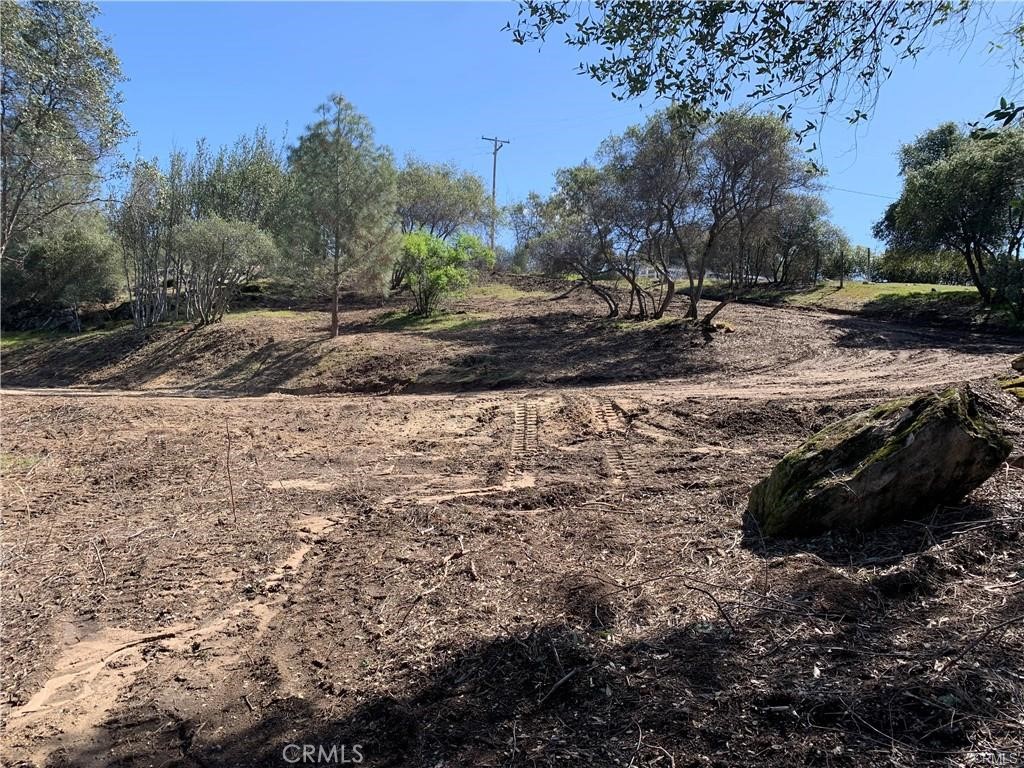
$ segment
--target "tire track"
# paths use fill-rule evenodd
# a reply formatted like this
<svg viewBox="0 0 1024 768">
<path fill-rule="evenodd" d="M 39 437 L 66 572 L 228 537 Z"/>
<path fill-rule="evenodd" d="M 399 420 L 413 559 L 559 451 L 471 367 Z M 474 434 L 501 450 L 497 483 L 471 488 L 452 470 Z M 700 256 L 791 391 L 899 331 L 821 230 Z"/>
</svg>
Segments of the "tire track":
<svg viewBox="0 0 1024 768">
<path fill-rule="evenodd" d="M 514 462 L 523 463 L 531 460 L 537 450 L 538 444 L 539 423 L 537 403 L 528 401 L 516 403 L 514 413 L 513 434 L 511 450 L 511 455 Z"/>
<path fill-rule="evenodd" d="M 638 459 L 624 439 L 630 427 L 621 408 L 611 397 L 598 397 L 597 408 L 601 418 L 602 426 L 601 432 L 604 460 L 611 483 L 616 486 L 624 484 L 631 478 L 636 476 L 638 467 Z"/>
<path fill-rule="evenodd" d="M 56 662 L 50 677 L 26 703 L 10 710 L 3 740 L 5 751 L 43 765 L 56 750 L 75 750 L 100 738 L 103 722 L 144 673 L 160 663 L 160 654 L 180 654 L 202 646 L 208 654 L 204 664 L 192 668 L 187 674 L 226 677 L 238 664 L 248 640 L 263 637 L 291 595 L 299 593 L 315 570 L 306 563 L 321 536 L 336 525 L 336 520 L 312 516 L 298 519 L 299 546 L 262 580 L 264 595 L 238 600 L 205 621 L 172 625 L 144 633 L 116 627 L 105 627 L 69 646 Z M 104 756 L 98 753 L 93 760 L 79 765 L 106 765 Z M 38 738 L 40 729 L 50 729 L 48 738 Z M 237 629 L 244 624 L 250 628 L 242 635 Z"/>
</svg>

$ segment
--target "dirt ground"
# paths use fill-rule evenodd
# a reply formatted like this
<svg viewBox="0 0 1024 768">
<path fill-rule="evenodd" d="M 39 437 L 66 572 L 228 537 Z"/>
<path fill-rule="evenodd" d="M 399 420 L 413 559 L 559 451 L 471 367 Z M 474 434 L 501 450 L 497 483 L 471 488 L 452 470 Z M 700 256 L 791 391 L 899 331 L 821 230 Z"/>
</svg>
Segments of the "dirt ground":
<svg viewBox="0 0 1024 768">
<path fill-rule="evenodd" d="M 454 320 L 426 328 L 388 324 L 387 308 L 353 308 L 341 339 L 323 339 L 324 313 L 249 313 L 202 332 L 165 331 L 135 342 L 119 335 L 4 356 L 2 629 L 3 764 L 43 766 L 280 766 L 315 763 L 384 766 L 707 766 L 1024 765 L 1024 471 L 1009 464 L 959 506 L 873 534 L 766 542 L 744 525 L 747 492 L 785 452 L 830 421 L 895 394 L 970 380 L 998 410 L 1018 453 L 1024 446 L 1024 413 L 984 380 L 1005 371 L 1021 340 L 956 335 L 815 312 L 734 305 L 720 315 L 730 328 L 707 339 L 672 323 L 637 326 L 603 321 L 585 296 L 552 303 L 542 284 L 531 291 L 483 292 L 461 303 Z"/>
</svg>

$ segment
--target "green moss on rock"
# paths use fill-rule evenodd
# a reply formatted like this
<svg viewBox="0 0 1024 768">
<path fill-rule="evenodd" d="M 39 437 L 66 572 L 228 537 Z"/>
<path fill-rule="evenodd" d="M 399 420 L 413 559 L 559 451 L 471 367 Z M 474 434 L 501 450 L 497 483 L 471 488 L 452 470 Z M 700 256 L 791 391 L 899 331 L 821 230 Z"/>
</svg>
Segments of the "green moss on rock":
<svg viewBox="0 0 1024 768">
<path fill-rule="evenodd" d="M 1010 453 L 1010 445 L 998 428 L 981 414 L 969 389 L 952 388 L 943 392 L 896 399 L 846 418 L 817 433 L 780 461 L 769 476 L 752 489 L 748 510 L 766 535 L 807 535 L 834 528 L 865 529 L 929 513 L 939 504 L 956 502 L 987 479 Z"/>
<path fill-rule="evenodd" d="M 1024 401 L 1024 376 L 1017 377 L 1011 376 L 1005 377 L 999 379 L 999 386 L 1004 390 Z"/>
</svg>

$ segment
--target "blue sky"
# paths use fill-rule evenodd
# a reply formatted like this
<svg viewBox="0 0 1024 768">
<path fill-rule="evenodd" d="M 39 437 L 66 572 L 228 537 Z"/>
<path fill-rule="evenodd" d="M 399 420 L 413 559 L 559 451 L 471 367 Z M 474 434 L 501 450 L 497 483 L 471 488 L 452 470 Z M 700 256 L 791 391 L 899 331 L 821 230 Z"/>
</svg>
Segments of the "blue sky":
<svg viewBox="0 0 1024 768">
<path fill-rule="evenodd" d="M 163 158 L 173 145 L 188 149 L 202 135 L 215 145 L 230 143 L 239 135 L 264 124 L 273 137 L 295 139 L 329 93 L 340 92 L 373 122 L 379 142 L 389 145 L 399 159 L 409 152 L 431 161 L 452 160 L 490 180 L 491 154 L 482 134 L 512 140 L 499 154 L 498 202 L 518 200 L 531 190 L 549 191 L 555 169 L 585 160 L 604 137 L 644 118 L 658 102 L 615 102 L 607 89 L 574 72 L 581 55 L 554 38 L 542 47 L 514 45 L 501 27 L 516 14 L 514 3 L 160 3 L 103 2 L 98 24 L 111 38 L 126 75 L 124 111 L 136 134 L 125 149 Z M 977 120 L 1013 89 L 1006 62 L 987 51 L 988 34 L 981 32 L 967 51 L 935 50 L 914 64 L 902 65 L 881 92 L 870 122 L 855 129 L 839 118 L 827 124 L 818 140 L 831 189 L 824 190 L 835 221 L 858 243 L 875 246 L 870 227 L 900 188 L 894 155 L 900 143 L 945 120 Z M 1005 19 L 1014 9 L 1010 2 L 991 7 L 992 16 Z"/>
</svg>

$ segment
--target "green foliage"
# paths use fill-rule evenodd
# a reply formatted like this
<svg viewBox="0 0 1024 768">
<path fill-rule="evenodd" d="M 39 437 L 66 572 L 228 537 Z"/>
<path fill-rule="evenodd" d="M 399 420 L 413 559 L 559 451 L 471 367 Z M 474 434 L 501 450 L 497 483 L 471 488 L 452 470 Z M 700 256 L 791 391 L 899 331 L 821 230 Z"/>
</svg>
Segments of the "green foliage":
<svg viewBox="0 0 1024 768">
<path fill-rule="evenodd" d="M 508 269 L 515 272 L 526 272 L 534 268 L 540 268 L 530 249 L 545 230 L 545 218 L 544 214 L 545 202 L 541 196 L 535 192 L 530 192 L 525 200 L 513 204 L 506 209 L 506 217 L 514 235 L 514 247 L 505 264 Z"/>
<path fill-rule="evenodd" d="M 0 257 L 8 258 L 8 246 L 36 231 L 61 211 L 95 201 L 100 174 L 97 165 L 129 134 L 119 108 L 122 96 L 116 90 L 122 76 L 116 55 L 94 26 L 97 6 L 76 0 L 37 0 L 25 4 L 4 0 L 0 44 L 3 51 L 0 134 L 0 175 L 4 179 L 0 205 Z"/>
<path fill-rule="evenodd" d="M 279 152 L 260 128 L 251 136 L 242 136 L 232 145 L 211 153 L 203 139 L 197 142 L 193 155 L 174 150 L 163 168 L 157 161 L 135 160 L 127 169 L 128 184 L 122 202 L 111 210 L 111 221 L 122 247 L 123 264 L 137 327 L 148 326 L 172 316 L 205 324 L 219 319 L 237 282 L 253 276 L 258 268 L 277 266 L 277 252 L 269 233 L 283 233 L 288 219 L 287 198 L 289 190 Z"/>
<path fill-rule="evenodd" d="M 928 253 L 907 253 L 895 251 L 887 251 L 878 258 L 874 265 L 874 277 L 890 282 L 906 282 L 960 285 L 968 283 L 970 278 L 964 258 L 961 254 L 951 251 L 940 251 Z"/>
<path fill-rule="evenodd" d="M 386 313 L 375 320 L 375 326 L 390 331 L 436 332 L 441 331 L 463 331 L 481 327 L 490 322 L 491 316 L 486 313 L 476 313 L 468 312 L 446 313 L 441 312 L 427 315 L 398 311 Z"/>
<path fill-rule="evenodd" d="M 398 194 L 397 210 L 402 232 L 406 234 L 421 231 L 446 240 L 455 236 L 457 232 L 479 228 L 490 222 L 494 214 L 490 197 L 481 179 L 473 173 L 459 171 L 453 164 L 430 164 L 409 157 L 398 174 L 397 182 Z M 405 286 L 407 279 L 406 260 L 400 258 L 395 262 L 390 281 L 390 290 L 398 290 Z"/>
<path fill-rule="evenodd" d="M 1024 104 L 1018 104 L 1003 97 L 998 107 L 986 114 L 986 118 L 994 121 L 1002 127 L 1007 127 L 1016 123 L 1020 123 L 1024 124 Z M 1016 31 L 1020 44 L 1024 45 L 1024 23 L 1022 23 Z M 979 133 L 984 136 L 988 134 L 988 129 L 981 128 Z"/>
<path fill-rule="evenodd" d="M 985 302 L 1009 303 L 1018 317 L 1024 317 L 1024 268 L 1021 263 L 1024 229 L 1024 127 L 1005 128 L 984 136 L 969 136 L 960 130 L 951 135 L 948 125 L 925 134 L 904 150 L 903 155 L 922 156 L 924 160 L 906 165 L 903 190 L 900 199 L 888 207 L 884 217 L 875 227 L 876 236 L 886 241 L 891 252 L 910 253 L 952 251 L 961 255 L 972 280 Z"/>
<path fill-rule="evenodd" d="M 625 280 L 630 289 L 628 313 L 640 319 L 662 316 L 672 301 L 681 272 L 689 285 L 689 316 L 695 318 L 708 270 L 727 275 L 731 286 L 740 287 L 776 270 L 780 273 L 788 271 L 776 264 L 777 249 L 802 247 L 799 242 L 781 243 L 781 210 L 804 200 L 818 172 L 799 157 L 791 131 L 777 117 L 730 112 L 708 121 L 695 118 L 692 110 L 675 107 L 654 114 L 646 123 L 609 138 L 599 148 L 594 162 L 557 172 L 555 194 L 546 203 L 531 198 L 513 213 L 521 242 L 517 246 L 531 261 L 550 274 L 574 274 L 606 303 L 610 318 L 619 314 L 618 296 L 603 283 L 610 275 Z M 822 225 L 823 208 L 808 205 L 808 215 L 820 230 L 815 245 L 830 235 Z M 644 281 L 643 274 L 653 270 L 656 282 Z M 784 257 L 791 265 L 796 260 L 792 252 Z"/>
<path fill-rule="evenodd" d="M 784 195 L 775 209 L 767 213 L 763 243 L 766 247 L 767 269 L 752 265 L 759 278 L 763 272 L 776 285 L 784 286 L 814 284 L 835 260 L 835 256 L 849 245 L 844 234 L 827 221 L 828 207 L 822 199 L 812 194 L 798 193 Z"/>
<path fill-rule="evenodd" d="M 480 176 L 461 171 L 452 164 L 430 164 L 408 157 L 398 175 L 398 211 L 403 233 L 410 233 L 420 230 L 447 240 L 459 231 L 482 226 L 490 222 L 492 214 L 490 197 Z"/>
<path fill-rule="evenodd" d="M 401 259 L 407 271 L 407 280 L 415 300 L 415 314 L 430 316 L 444 299 L 458 293 L 468 287 L 476 270 L 494 263 L 493 253 L 474 235 L 460 234 L 450 243 L 425 231 L 418 231 L 402 236 Z"/>
<path fill-rule="evenodd" d="M 17 258 L 4 262 L 2 280 L 4 310 L 32 308 L 39 313 L 67 307 L 75 308 L 86 302 L 110 302 L 117 294 L 117 281 L 115 264 L 116 246 L 105 230 L 103 222 L 94 218 L 77 226 L 65 228 L 29 241 Z"/>
<path fill-rule="evenodd" d="M 156 163 L 137 159 L 130 168 L 128 186 L 124 200 L 111 211 L 111 226 L 121 246 L 122 264 L 136 328 L 148 327 L 163 319 L 168 305 L 168 282 L 172 273 L 171 253 L 165 248 L 167 188 L 167 180 Z"/>
<path fill-rule="evenodd" d="M 901 146 L 898 156 L 901 175 L 906 176 L 909 172 L 919 171 L 941 160 L 947 158 L 963 145 L 968 138 L 955 123 L 946 122 L 916 138 L 914 142 Z"/>
<path fill-rule="evenodd" d="M 823 277 L 837 280 L 841 278 L 845 281 L 854 276 L 869 276 L 869 252 L 867 248 L 862 246 L 851 246 L 844 236 L 834 247 L 830 249 L 823 261 L 821 273 Z"/>
<path fill-rule="evenodd" d="M 700 111 L 713 112 L 739 98 L 777 102 L 783 117 L 790 118 L 796 104 L 814 97 L 822 114 L 845 108 L 850 123 L 865 119 L 881 82 L 887 78 L 896 62 L 917 57 L 933 32 L 947 29 L 954 35 L 971 10 L 970 2 L 834 2 L 827 0 L 799 2 L 681 0 L 677 2 L 645 3 L 628 0 L 596 0 L 585 5 L 571 0 L 520 0 L 518 18 L 511 30 L 515 43 L 544 39 L 547 33 L 565 27 L 565 43 L 584 51 L 595 51 L 595 56 L 578 68 L 600 83 L 611 85 L 617 98 L 636 97 L 653 92 Z M 814 131 L 818 124 L 809 120 L 800 134 Z"/>
<path fill-rule="evenodd" d="M 283 161 L 280 150 L 271 142 L 263 128 L 258 128 L 252 136 L 243 135 L 230 147 L 221 147 L 215 154 L 208 149 L 205 140 L 200 140 L 191 159 L 181 161 L 188 210 L 198 219 L 214 216 L 229 220 L 245 221 L 271 232 L 280 232 L 285 225 L 282 214 L 283 198 L 287 191 Z M 173 169 L 175 163 L 173 155 L 170 163 Z"/>
<path fill-rule="evenodd" d="M 309 280 L 329 287 L 333 297 L 331 336 L 338 334 L 338 313 L 342 280 L 350 280 L 364 287 L 383 292 L 396 251 L 396 172 L 389 150 L 374 144 L 372 126 L 344 97 L 336 95 L 318 109 L 321 118 L 309 126 L 288 155 L 291 180 L 291 253 Z"/>
<path fill-rule="evenodd" d="M 221 320 L 231 298 L 241 283 L 255 276 L 262 267 L 270 266 L 278 251 L 269 235 L 252 223 L 245 221 L 227 221 L 215 216 L 184 224 L 178 237 L 178 247 L 181 261 L 177 274 L 178 302 L 185 305 L 187 317 L 195 319 L 199 325 L 203 325 Z"/>
</svg>

